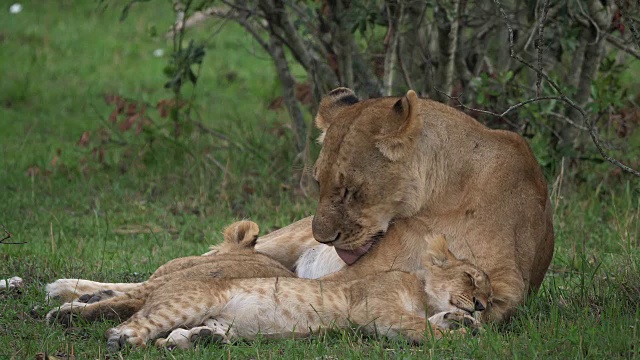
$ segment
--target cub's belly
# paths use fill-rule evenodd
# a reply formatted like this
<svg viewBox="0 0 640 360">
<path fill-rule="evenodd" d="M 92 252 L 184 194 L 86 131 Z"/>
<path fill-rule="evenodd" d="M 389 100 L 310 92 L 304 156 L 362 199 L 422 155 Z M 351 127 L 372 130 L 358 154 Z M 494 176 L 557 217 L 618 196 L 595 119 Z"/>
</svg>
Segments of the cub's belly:
<svg viewBox="0 0 640 360">
<path fill-rule="evenodd" d="M 322 328 L 339 326 L 346 322 L 336 318 L 335 314 L 325 311 L 325 304 L 309 301 L 299 293 L 290 293 L 284 290 L 276 296 L 273 292 L 262 294 L 255 292 L 244 292 L 236 293 L 224 307 L 216 319 L 225 322 L 237 336 L 244 338 L 253 338 L 259 334 L 274 337 L 304 336 L 317 331 Z"/>
</svg>

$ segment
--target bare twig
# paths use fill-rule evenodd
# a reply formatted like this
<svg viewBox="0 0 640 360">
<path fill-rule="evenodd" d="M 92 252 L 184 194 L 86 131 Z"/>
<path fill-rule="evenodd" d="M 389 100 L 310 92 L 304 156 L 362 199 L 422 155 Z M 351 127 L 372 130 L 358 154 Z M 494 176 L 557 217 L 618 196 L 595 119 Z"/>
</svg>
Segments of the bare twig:
<svg viewBox="0 0 640 360">
<path fill-rule="evenodd" d="M 491 112 L 491 111 L 474 108 L 468 106 L 464 104 L 459 100 L 460 96 L 453 96 L 447 95 L 443 90 L 435 89 L 440 93 L 457 102 L 459 107 L 461 107 L 467 110 L 481 113 L 497 117 L 502 118 L 506 121 L 504 117 L 511 112 L 525 105 L 536 102 L 540 101 L 551 100 L 558 100 L 562 101 L 564 99 L 559 96 L 544 96 L 531 98 L 517 103 L 509 107 L 501 113 Z M 587 130 L 583 127 L 581 127 L 572 122 L 569 123 L 573 125 L 584 130 Z M 511 125 L 515 127 L 515 124 L 511 123 L 507 121 Z"/>
<path fill-rule="evenodd" d="M 585 131 L 589 130 L 587 128 L 581 125 L 574 122 L 566 116 L 566 115 L 554 112 L 547 112 L 547 114 L 551 115 L 561 120 L 566 122 L 572 126 L 576 128 Z"/>
<path fill-rule="evenodd" d="M 510 57 L 518 61 L 529 68 L 535 71 L 540 76 L 546 80 L 553 89 L 560 95 L 552 98 L 563 101 L 581 114 L 587 125 L 591 138 L 602 157 L 609 162 L 626 172 L 634 175 L 640 178 L 640 172 L 622 163 L 618 160 L 610 156 L 604 149 L 597 132 L 594 122 L 589 120 L 585 111 L 573 101 L 564 94 L 557 83 L 548 76 L 545 72 L 541 71 L 518 55 L 514 52 L 514 32 L 507 15 L 504 10 L 499 0 L 494 0 L 494 1 L 503 18 L 508 30 L 509 38 Z"/>
<path fill-rule="evenodd" d="M 637 58 L 638 59 L 640 59 L 640 52 L 639 50 L 625 44 L 623 40 L 613 35 L 609 34 L 605 34 L 605 38 L 608 42 L 616 47 L 621 50 Z"/>
<path fill-rule="evenodd" d="M 542 11 L 542 18 L 540 21 L 538 29 L 537 49 L 538 51 L 538 70 L 539 68 L 536 84 L 536 96 L 540 96 L 542 78 L 541 74 L 543 70 L 542 60 L 543 56 L 544 44 L 544 29 L 549 7 L 549 0 L 545 0 Z"/>
<path fill-rule="evenodd" d="M 26 244 L 26 242 L 5 242 L 12 237 L 12 235 L 6 228 L 3 224 L 0 224 L 0 228 L 1 226 L 6 235 L 4 238 L 0 239 L 0 244 Z"/>
</svg>

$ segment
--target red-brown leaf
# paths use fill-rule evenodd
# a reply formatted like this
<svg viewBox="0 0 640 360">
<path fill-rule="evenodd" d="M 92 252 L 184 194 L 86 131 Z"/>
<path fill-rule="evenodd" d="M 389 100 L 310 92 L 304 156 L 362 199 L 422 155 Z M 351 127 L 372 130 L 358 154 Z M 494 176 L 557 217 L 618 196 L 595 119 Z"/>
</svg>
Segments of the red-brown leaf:
<svg viewBox="0 0 640 360">
<path fill-rule="evenodd" d="M 115 109 L 109 116 L 109 121 L 112 123 L 116 123 L 118 118 L 118 109 Z"/>
<path fill-rule="evenodd" d="M 124 132 L 130 129 L 139 117 L 139 114 L 135 114 L 135 115 L 129 117 L 125 119 L 121 122 L 119 127 L 122 132 Z"/>
<path fill-rule="evenodd" d="M 81 136 L 80 140 L 77 143 L 78 146 L 82 147 L 86 147 L 88 144 L 90 140 L 90 131 L 85 131 Z"/>
</svg>

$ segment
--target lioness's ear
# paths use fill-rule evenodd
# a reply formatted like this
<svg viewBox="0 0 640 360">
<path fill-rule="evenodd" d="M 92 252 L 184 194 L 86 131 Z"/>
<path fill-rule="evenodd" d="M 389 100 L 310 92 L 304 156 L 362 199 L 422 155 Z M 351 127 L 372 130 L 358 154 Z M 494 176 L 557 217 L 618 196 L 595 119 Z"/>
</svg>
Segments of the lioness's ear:
<svg viewBox="0 0 640 360">
<path fill-rule="evenodd" d="M 325 132 L 335 119 L 337 112 L 346 106 L 350 106 L 360 101 L 352 90 L 344 87 L 339 87 L 328 93 L 320 102 L 317 115 L 315 121 L 318 128 L 324 132 Z"/>
<path fill-rule="evenodd" d="M 387 132 L 382 134 L 376 145 L 383 155 L 392 161 L 396 161 L 408 155 L 412 151 L 412 147 L 420 136 L 422 129 L 422 122 L 418 115 L 419 98 L 414 90 L 409 90 L 405 96 L 396 102 L 390 111 L 389 121 L 392 125 L 392 129 Z"/>
<path fill-rule="evenodd" d="M 422 260 L 424 266 L 433 265 L 440 267 L 446 266 L 451 260 L 455 258 L 448 248 L 448 244 L 446 238 L 442 235 L 437 235 L 435 238 L 428 240 L 427 248 Z"/>
</svg>

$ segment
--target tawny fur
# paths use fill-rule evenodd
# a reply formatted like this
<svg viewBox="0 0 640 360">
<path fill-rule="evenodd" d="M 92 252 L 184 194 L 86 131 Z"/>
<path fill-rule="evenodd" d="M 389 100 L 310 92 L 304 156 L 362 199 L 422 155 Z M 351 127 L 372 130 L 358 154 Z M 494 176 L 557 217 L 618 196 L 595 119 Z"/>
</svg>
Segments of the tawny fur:
<svg viewBox="0 0 640 360">
<path fill-rule="evenodd" d="M 250 221 L 239 221 L 227 227 L 224 232 L 224 242 L 217 247 L 217 255 L 208 257 L 196 256 L 175 259 L 161 266 L 146 282 L 133 284 L 116 284 L 100 283 L 79 279 L 61 279 L 46 286 L 48 297 L 60 299 L 75 305 L 82 303 L 77 301 L 82 294 L 91 294 L 85 299 L 91 303 L 100 304 L 86 310 L 82 316 L 87 320 L 98 320 L 102 318 L 110 318 L 116 320 L 125 320 L 142 307 L 150 293 L 172 281 L 212 281 L 219 278 L 272 277 L 294 277 L 295 275 L 278 262 L 264 255 L 257 253 L 254 248 L 259 231 L 258 225 Z M 51 320 L 57 313 L 53 311 L 47 316 Z M 58 319 L 67 323 L 69 319 Z"/>
<path fill-rule="evenodd" d="M 359 249 L 381 233 L 386 235 L 354 264 L 332 275 L 330 279 L 352 279 L 392 268 L 407 271 L 417 270 L 424 237 L 445 234 L 455 255 L 470 260 L 486 271 L 492 282 L 495 303 L 485 313 L 483 320 L 501 321 L 507 319 L 524 300 L 527 292 L 539 288 L 552 257 L 554 242 L 551 212 L 546 181 L 536 160 L 524 139 L 512 132 L 489 129 L 458 110 L 430 100 L 420 99 L 411 91 L 401 98 L 387 97 L 356 102 L 350 89 L 336 89 L 321 101 L 316 122 L 323 133 L 321 151 L 315 165 L 314 174 L 320 185 L 320 197 L 315 217 L 304 219 L 261 238 L 256 249 L 290 267 L 311 248 L 318 252 L 316 239 L 343 250 Z M 313 274 L 322 275 L 316 270 L 329 261 L 335 270 L 335 255 L 322 250 L 314 262 L 297 264 L 314 268 Z M 299 269 L 297 273 L 305 273 L 307 269 Z"/>
<path fill-rule="evenodd" d="M 315 218 L 308 217 L 260 238 L 255 249 L 304 276 L 317 277 L 330 274 L 342 266 L 343 270 L 330 276 L 334 279 L 351 279 L 391 269 L 413 271 L 419 268 L 419 258 L 415 255 L 424 248 L 422 238 L 444 233 L 455 256 L 469 259 L 488 273 L 492 280 L 494 302 L 484 314 L 483 320 L 504 321 L 523 302 L 528 291 L 538 289 L 553 255 L 554 237 L 547 185 L 539 166 L 526 142 L 515 133 L 489 129 L 463 113 L 440 103 L 417 98 L 412 91 L 402 98 L 386 98 L 358 101 L 350 90 L 342 88 L 333 91 L 322 100 L 316 120 L 322 134 L 323 146 L 314 171 L 322 192 Z M 337 248 L 349 250 L 359 248 L 379 232 L 386 234 L 354 265 L 348 267 L 314 238 L 326 243 L 340 233 L 340 239 L 332 243 Z"/>
<path fill-rule="evenodd" d="M 344 328 L 356 325 L 368 332 L 390 337 L 402 336 L 413 342 L 421 342 L 426 334 L 430 316 L 434 337 L 440 337 L 445 330 L 457 327 L 456 321 L 465 321 L 477 327 L 472 313 L 489 305 L 492 297 L 489 279 L 482 271 L 467 261 L 456 259 L 448 249 L 445 238 L 441 236 L 430 242 L 421 257 L 422 270 L 414 273 L 390 271 L 350 281 L 326 281 L 290 278 L 212 279 L 175 277 L 150 291 L 142 308 L 123 324 L 107 332 L 109 346 L 112 350 L 120 347 L 125 341 L 136 346 L 144 346 L 146 342 L 179 327 L 194 328 L 190 330 L 179 329 L 173 332 L 174 336 L 189 337 L 205 329 L 224 337 L 230 335 L 250 340 L 259 334 L 274 337 L 304 336 L 328 328 Z M 116 297 L 106 301 L 89 304 L 69 303 L 49 314 L 50 319 L 64 320 L 75 314 L 85 318 L 116 309 L 129 300 L 124 297 Z M 160 339 L 157 345 L 168 345 L 167 339 Z"/>
</svg>

